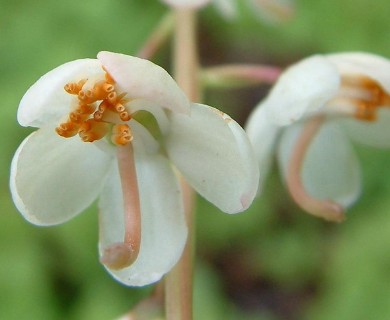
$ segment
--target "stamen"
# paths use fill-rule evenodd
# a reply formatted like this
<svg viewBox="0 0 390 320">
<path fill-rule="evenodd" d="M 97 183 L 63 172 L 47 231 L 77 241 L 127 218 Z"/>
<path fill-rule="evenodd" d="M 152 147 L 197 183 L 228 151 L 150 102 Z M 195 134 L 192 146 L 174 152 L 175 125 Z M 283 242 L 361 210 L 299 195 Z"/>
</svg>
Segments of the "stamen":
<svg viewBox="0 0 390 320">
<path fill-rule="evenodd" d="M 81 126 L 80 125 L 79 135 L 81 139 L 85 142 L 92 142 L 96 140 L 98 140 L 102 138 L 108 133 L 109 129 L 109 124 L 104 122 L 100 122 L 93 119 L 88 119 L 87 121 L 83 122 Z"/>
<path fill-rule="evenodd" d="M 86 104 L 89 104 L 97 101 L 99 99 L 96 99 L 96 98 L 91 90 L 85 90 L 87 91 L 81 90 L 78 94 L 78 99 L 82 102 Z"/>
<path fill-rule="evenodd" d="M 125 231 L 123 243 L 115 243 L 105 248 L 100 261 L 109 268 L 115 270 L 119 270 L 130 266 L 137 258 L 139 253 L 141 241 L 141 226 L 140 203 L 135 164 L 132 143 L 125 146 L 117 146 L 117 152 L 118 164 L 121 181 L 124 205 L 124 221 Z"/>
<path fill-rule="evenodd" d="M 118 124 L 113 127 L 111 140 L 114 144 L 123 146 L 128 144 L 133 140 L 133 136 L 130 127 L 126 124 Z"/>
<path fill-rule="evenodd" d="M 69 83 L 64 86 L 64 88 L 67 93 L 76 95 L 79 93 L 83 86 L 87 81 L 87 79 L 83 79 L 76 83 Z"/>
<path fill-rule="evenodd" d="M 303 129 L 296 143 L 289 164 L 287 174 L 287 187 L 292 197 L 297 204 L 306 211 L 311 214 L 325 219 L 326 220 L 337 222 L 341 222 L 345 219 L 344 210 L 341 205 L 330 200 L 321 200 L 313 198 L 305 189 L 301 177 L 302 167 L 308 147 L 309 147 L 312 140 L 320 128 L 325 119 L 325 116 L 317 116 L 309 120 Z"/>
<path fill-rule="evenodd" d="M 121 111 L 120 116 L 119 114 L 121 120 L 124 121 L 129 121 L 131 119 L 131 115 L 126 111 L 122 112 Z"/>
<path fill-rule="evenodd" d="M 119 104 L 115 105 L 115 110 L 119 113 L 124 112 L 126 109 L 123 105 L 118 103 Z"/>
<path fill-rule="evenodd" d="M 79 112 L 77 110 L 73 112 L 72 111 L 69 115 L 69 120 L 70 118 L 71 122 L 77 123 L 81 123 L 80 124 L 87 119 L 89 115 L 87 114 L 83 114 Z"/>
<path fill-rule="evenodd" d="M 78 133 L 83 141 L 88 142 L 92 142 L 103 138 L 109 131 L 110 125 L 129 121 L 131 116 L 125 105 L 129 101 L 125 97 L 127 93 L 118 93 L 115 89 L 115 82 L 111 76 L 106 71 L 105 79 L 92 84 L 91 89 L 85 88 L 84 86 L 88 79 L 83 79 L 77 82 L 68 83 L 64 87 L 66 92 L 73 95 L 77 95 L 78 101 L 78 105 L 69 113 L 68 120 L 57 127 L 55 132 L 64 137 L 71 137 Z M 114 126 L 112 138 L 113 142 L 117 145 L 127 145 L 132 139 L 132 135 L 128 125 L 123 125 L 119 127 Z"/>
<path fill-rule="evenodd" d="M 89 115 L 93 113 L 95 110 L 95 105 L 93 104 L 87 104 L 81 103 L 76 110 L 81 114 Z"/>
<path fill-rule="evenodd" d="M 101 82 L 96 83 L 93 88 L 93 94 L 97 101 L 98 100 L 102 100 L 107 98 L 108 94 L 114 91 L 114 85 L 108 83 L 104 81 L 99 81 Z"/>
<path fill-rule="evenodd" d="M 104 67 L 101 68 L 105 71 L 105 79 L 107 83 L 111 84 L 115 84 L 115 80 L 112 77 Z"/>
<path fill-rule="evenodd" d="M 348 98 L 355 106 L 355 111 L 354 115 L 357 119 L 365 121 L 374 121 L 377 117 L 377 110 L 379 107 L 390 106 L 390 95 L 383 89 L 381 85 L 371 78 L 360 76 L 342 76 L 342 85 L 339 94 L 342 98 Z M 332 102 L 337 102 L 337 97 L 336 99 Z"/>
<path fill-rule="evenodd" d="M 80 127 L 79 124 L 73 122 L 67 121 L 69 122 L 62 123 L 55 129 L 58 135 L 67 138 L 71 137 L 77 134 L 79 130 Z"/>
<path fill-rule="evenodd" d="M 115 104 L 117 100 L 117 96 L 116 92 L 111 92 L 107 97 L 109 103 L 111 104 Z"/>
</svg>

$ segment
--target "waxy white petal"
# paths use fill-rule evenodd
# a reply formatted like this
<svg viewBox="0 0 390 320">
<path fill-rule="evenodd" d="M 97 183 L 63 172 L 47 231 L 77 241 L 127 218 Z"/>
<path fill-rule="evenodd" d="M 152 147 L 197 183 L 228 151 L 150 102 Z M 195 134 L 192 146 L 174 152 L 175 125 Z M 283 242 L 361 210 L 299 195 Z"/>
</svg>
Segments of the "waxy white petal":
<svg viewBox="0 0 390 320">
<path fill-rule="evenodd" d="M 272 23 L 282 22 L 288 20 L 292 16 L 293 12 L 293 4 L 291 0 L 247 0 L 248 5 L 249 5 L 251 10 L 256 14 L 263 20 L 267 22 Z"/>
<path fill-rule="evenodd" d="M 54 123 L 58 124 L 62 118 L 70 112 L 74 97 L 64 90 L 64 86 L 70 82 L 77 82 L 81 80 L 96 76 L 103 73 L 100 62 L 96 59 L 81 59 L 66 63 L 50 71 L 44 75 L 27 90 L 20 103 L 17 116 L 19 123 L 23 126 L 41 127 L 49 123 Z"/>
<path fill-rule="evenodd" d="M 267 108 L 257 107 L 250 116 L 245 127 L 247 133 L 250 141 L 252 143 L 255 155 L 257 159 L 260 170 L 260 189 L 266 179 L 272 164 L 274 150 L 281 127 L 275 125 L 273 122 L 269 121 L 269 117 L 267 114 Z"/>
<path fill-rule="evenodd" d="M 133 119 L 129 121 L 129 122 L 134 138 L 132 144 L 133 142 L 133 146 L 138 150 L 142 149 L 144 153 L 145 152 L 153 154 L 157 152 L 159 150 L 160 146 L 157 140 L 155 140 L 149 131 L 142 125 Z"/>
<path fill-rule="evenodd" d="M 128 109 L 133 113 L 142 110 L 150 112 L 154 117 L 155 118 L 162 133 L 168 132 L 169 128 L 169 121 L 164 109 L 161 108 L 150 102 L 146 100 L 136 100 L 129 102 L 127 105 Z"/>
<path fill-rule="evenodd" d="M 213 3 L 224 17 L 228 19 L 233 19 L 237 17 L 237 12 L 238 10 L 237 5 L 237 1 L 235 0 L 214 0 Z"/>
<path fill-rule="evenodd" d="M 358 52 L 355 53 L 346 53 L 334 54 L 326 56 L 329 60 L 336 65 L 339 71 L 342 75 L 365 76 L 370 78 L 376 81 L 390 94 L 390 60 L 384 58 L 373 54 Z"/>
<path fill-rule="evenodd" d="M 373 147 L 382 148 L 390 148 L 390 109 L 386 107 L 378 109 L 377 119 L 374 121 L 359 121 L 353 118 L 349 119 L 342 119 L 341 121 L 348 134 L 356 141 Z"/>
<path fill-rule="evenodd" d="M 305 116 L 309 116 L 323 107 L 326 102 L 336 94 L 340 84 L 340 79 L 336 67 L 325 58 L 321 56 L 312 56 L 292 66 L 283 73 L 265 101 L 261 104 L 263 108 L 267 108 L 271 120 L 277 125 L 289 125 Z"/>
<path fill-rule="evenodd" d="M 181 191 L 176 178 L 166 158 L 158 154 L 148 154 L 135 148 L 137 176 L 141 208 L 141 247 L 137 260 L 130 266 L 118 271 L 107 269 L 118 281 L 130 286 L 143 286 L 157 281 L 174 266 L 180 257 L 185 244 L 187 233 Z M 121 184 L 116 164 L 111 171 L 106 184 L 102 192 L 99 203 L 100 211 L 100 241 L 99 246 L 101 254 L 104 248 L 114 243 L 124 241 L 124 217 Z"/>
<path fill-rule="evenodd" d="M 337 124 L 328 122 L 322 126 L 317 134 L 313 139 L 306 154 L 301 175 L 304 186 L 308 193 L 315 198 L 325 200 L 332 200 L 340 204 L 344 207 L 349 207 L 359 197 L 361 190 L 361 178 L 359 162 L 349 141 L 341 129 Z M 304 124 L 300 123 L 289 127 L 284 131 L 279 145 L 278 154 L 279 163 L 284 177 L 286 178 L 289 162 L 294 147 Z"/>
<path fill-rule="evenodd" d="M 225 212 L 232 213 L 243 211 L 250 205 L 257 191 L 259 178 L 258 168 L 251 145 L 244 131 L 236 122 L 220 111 L 205 105 L 193 104 L 191 110 L 191 116 L 180 114 L 171 114 L 171 130 L 166 138 L 166 146 L 169 157 L 194 189 L 204 197 Z"/>
<path fill-rule="evenodd" d="M 99 149 L 92 144 L 83 142 L 77 137 L 68 140 L 57 135 L 52 127 L 44 127 L 29 135 L 19 147 L 14 156 L 11 167 L 10 187 L 15 205 L 25 218 L 32 223 L 39 225 L 53 225 L 67 221 L 88 207 L 97 197 L 100 192 L 107 174 L 112 157 Z"/>
<path fill-rule="evenodd" d="M 209 3 L 212 0 L 161 0 L 164 2 L 169 5 L 180 8 L 198 8 L 203 6 Z"/>
<path fill-rule="evenodd" d="M 120 91 L 126 92 L 129 99 L 143 99 L 155 104 L 157 106 L 169 109 L 175 112 L 185 113 L 189 113 L 190 108 L 190 104 L 188 99 L 183 92 L 169 74 L 164 69 L 149 61 L 135 57 L 110 52 L 102 51 L 97 56 L 99 60 L 115 81 Z"/>
</svg>

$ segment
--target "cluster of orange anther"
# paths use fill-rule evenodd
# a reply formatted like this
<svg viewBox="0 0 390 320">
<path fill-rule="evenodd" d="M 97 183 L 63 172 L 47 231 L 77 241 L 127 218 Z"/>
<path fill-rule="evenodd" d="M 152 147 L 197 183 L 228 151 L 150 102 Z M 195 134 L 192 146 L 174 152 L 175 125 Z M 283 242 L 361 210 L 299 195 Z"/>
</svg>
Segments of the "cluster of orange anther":
<svg viewBox="0 0 390 320">
<path fill-rule="evenodd" d="M 358 78 L 353 79 L 348 77 L 343 79 L 343 85 L 350 87 L 355 88 L 364 93 L 364 97 L 359 97 L 355 99 L 356 108 L 355 117 L 358 119 L 368 121 L 375 121 L 377 117 L 377 111 L 379 107 L 390 106 L 390 95 L 375 81 L 369 78 L 364 77 Z"/>
<path fill-rule="evenodd" d="M 110 75 L 106 71 L 105 79 L 95 83 L 91 89 L 82 89 L 88 80 L 84 79 L 74 83 L 69 83 L 64 86 L 64 90 L 68 93 L 77 96 L 78 103 L 74 110 L 70 112 L 66 122 L 62 123 L 55 129 L 60 136 L 68 138 L 78 134 L 84 142 L 92 142 L 100 139 L 107 135 L 111 131 L 111 138 L 112 142 L 118 145 L 125 145 L 132 141 L 132 134 L 129 126 L 125 122 L 129 121 L 131 117 L 125 106 L 128 101 L 125 97 L 126 93 L 117 93 L 115 86 L 115 82 Z"/>
</svg>

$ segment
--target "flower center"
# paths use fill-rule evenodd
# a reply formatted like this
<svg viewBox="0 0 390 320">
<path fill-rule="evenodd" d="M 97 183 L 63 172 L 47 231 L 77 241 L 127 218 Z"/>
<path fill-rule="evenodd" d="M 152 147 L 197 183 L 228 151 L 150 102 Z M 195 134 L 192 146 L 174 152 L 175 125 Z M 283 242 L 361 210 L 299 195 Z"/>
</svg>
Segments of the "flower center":
<svg viewBox="0 0 390 320">
<path fill-rule="evenodd" d="M 115 86 L 115 80 L 105 71 L 105 79 L 97 81 L 87 88 L 88 79 L 83 79 L 77 82 L 72 82 L 65 85 L 64 90 L 69 94 L 77 96 L 77 103 L 75 108 L 69 113 L 67 121 L 62 123 L 56 128 L 56 132 L 63 137 L 68 138 L 79 134 L 80 138 L 85 142 L 92 142 L 101 139 L 107 135 L 111 135 L 111 141 L 117 145 L 126 145 L 131 142 L 133 138 L 130 127 L 126 122 L 130 120 L 131 116 L 125 106 L 128 101 L 125 97 L 127 93 L 119 93 Z"/>
<path fill-rule="evenodd" d="M 341 82 L 341 87 L 337 98 L 336 98 L 330 102 L 335 102 L 339 105 L 344 108 L 347 113 L 352 114 L 356 118 L 363 121 L 375 121 L 377 117 L 378 108 L 390 105 L 390 96 L 382 87 L 382 86 L 375 81 L 367 77 L 343 76 Z"/>
</svg>

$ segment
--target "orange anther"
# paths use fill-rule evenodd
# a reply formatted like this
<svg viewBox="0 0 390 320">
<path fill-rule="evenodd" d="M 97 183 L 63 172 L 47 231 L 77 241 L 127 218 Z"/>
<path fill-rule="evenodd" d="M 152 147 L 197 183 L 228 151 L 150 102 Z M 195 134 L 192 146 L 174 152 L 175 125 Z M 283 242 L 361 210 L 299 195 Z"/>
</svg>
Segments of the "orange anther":
<svg viewBox="0 0 390 320">
<path fill-rule="evenodd" d="M 61 136 L 66 138 L 71 137 L 77 134 L 79 129 L 79 125 L 77 123 L 71 122 L 67 121 L 69 122 L 62 123 L 55 129 L 58 135 L 59 134 Z"/>
<path fill-rule="evenodd" d="M 85 104 L 81 102 L 77 108 L 76 110 L 80 113 L 83 114 L 88 115 L 92 114 L 95 110 L 95 105 L 93 104 Z"/>
<path fill-rule="evenodd" d="M 96 83 L 93 88 L 93 94 L 96 100 L 101 100 L 106 99 L 109 93 L 114 91 L 114 85 L 108 83 L 104 81 L 99 81 L 101 82 Z"/>
<path fill-rule="evenodd" d="M 80 101 L 86 104 L 89 104 L 94 102 L 98 100 L 96 98 L 91 90 L 82 90 L 78 93 L 78 97 Z"/>
<path fill-rule="evenodd" d="M 118 124 L 113 127 L 112 131 L 112 135 L 111 139 L 114 144 L 119 145 L 126 145 L 133 140 L 133 136 L 130 127 L 126 124 Z"/>
<path fill-rule="evenodd" d="M 98 140 L 104 137 L 107 133 L 109 129 L 109 124 L 91 119 L 86 120 L 81 126 L 79 131 L 79 135 L 84 142 L 92 142 L 96 140 Z"/>
<path fill-rule="evenodd" d="M 131 119 L 131 115 L 126 111 L 122 112 L 121 111 L 120 116 L 119 114 L 121 120 L 124 121 L 129 121 Z"/>
<path fill-rule="evenodd" d="M 119 113 L 123 112 L 127 109 L 121 104 L 119 103 L 115 105 L 115 110 Z"/>
<path fill-rule="evenodd" d="M 377 114 L 378 108 L 388 105 L 390 105 L 390 96 L 382 87 L 379 83 L 372 79 L 367 77 L 352 76 L 342 77 L 342 87 L 345 88 L 354 90 L 355 93 L 350 94 L 345 98 L 349 98 L 351 102 L 352 101 L 356 108 L 355 117 L 360 120 L 369 121 L 375 121 L 377 118 Z"/>
<path fill-rule="evenodd" d="M 108 132 L 110 125 L 121 122 L 130 120 L 131 116 L 127 110 L 125 105 L 128 101 L 125 97 L 127 93 L 118 93 L 115 89 L 115 82 L 106 71 L 105 80 L 95 82 L 92 87 L 83 89 L 84 84 L 88 81 L 86 79 L 66 84 L 64 88 L 67 93 L 77 95 L 78 100 L 78 104 L 69 114 L 67 122 L 61 124 L 56 128 L 56 132 L 63 137 L 71 137 L 78 133 L 83 141 L 90 142 L 103 138 Z M 126 125 L 113 132 L 114 140 L 117 145 L 126 145 L 132 139 L 132 135 L 129 126 Z"/>
<path fill-rule="evenodd" d="M 72 122 L 81 124 L 81 122 L 85 121 L 87 119 L 88 115 L 80 113 L 77 109 L 76 111 L 70 113 L 69 116 L 70 121 Z"/>
<path fill-rule="evenodd" d="M 83 79 L 76 83 L 69 83 L 64 86 L 65 91 L 69 93 L 69 94 L 73 94 L 77 95 L 80 91 L 85 83 L 86 83 L 87 79 Z"/>
</svg>

